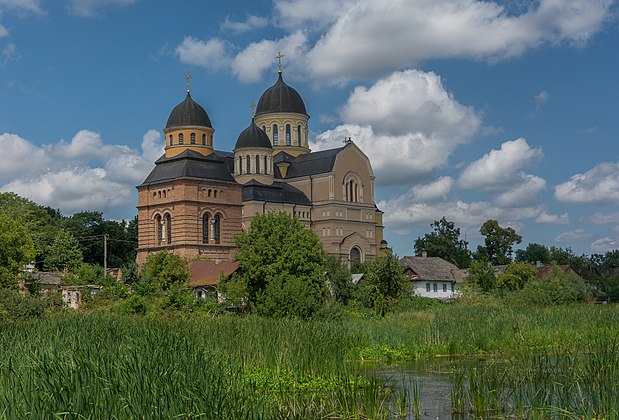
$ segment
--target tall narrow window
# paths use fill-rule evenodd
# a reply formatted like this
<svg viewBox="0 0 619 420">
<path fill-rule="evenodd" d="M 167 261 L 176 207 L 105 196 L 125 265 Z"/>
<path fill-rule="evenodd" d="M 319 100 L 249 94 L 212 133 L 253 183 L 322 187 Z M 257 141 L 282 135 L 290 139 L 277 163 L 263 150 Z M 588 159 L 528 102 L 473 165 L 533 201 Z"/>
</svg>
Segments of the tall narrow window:
<svg viewBox="0 0 619 420">
<path fill-rule="evenodd" d="M 351 265 L 360 264 L 361 262 L 361 252 L 359 248 L 355 246 L 351 248 L 350 255 L 349 257 Z"/>
<path fill-rule="evenodd" d="M 204 244 L 208 244 L 209 236 L 209 214 L 205 213 L 202 218 L 202 243 Z"/>
<path fill-rule="evenodd" d="M 273 141 L 274 145 L 278 145 L 278 128 L 276 124 L 274 124 L 273 127 Z"/>
<path fill-rule="evenodd" d="M 238 161 L 239 175 L 242 175 L 243 173 L 243 158 L 241 157 L 239 157 Z"/>
<path fill-rule="evenodd" d="M 169 143 L 171 147 L 173 144 L 173 136 L 171 133 L 169 136 Z"/>
<path fill-rule="evenodd" d="M 258 155 L 256 155 L 255 162 L 256 166 L 255 171 L 258 175 L 260 172 L 260 158 L 262 158 Z"/>
<path fill-rule="evenodd" d="M 166 236 L 166 240 L 167 244 L 171 244 L 172 231 L 171 218 L 170 214 L 166 214 L 165 217 Z"/>
<path fill-rule="evenodd" d="M 206 146 L 206 134 L 202 134 L 202 145 L 205 146 Z"/>
<path fill-rule="evenodd" d="M 180 133 L 178 137 L 179 137 L 179 144 L 182 145 L 184 144 L 184 137 L 183 133 Z"/>
<path fill-rule="evenodd" d="M 196 137 L 195 133 L 191 133 L 190 136 L 190 144 L 196 144 Z"/>
<path fill-rule="evenodd" d="M 287 124 L 286 127 L 285 131 L 286 139 L 286 145 L 289 146 L 291 145 L 291 129 L 290 124 Z"/>
<path fill-rule="evenodd" d="M 246 158 L 246 173 L 249 174 L 251 173 L 251 162 L 249 154 Z"/>
<path fill-rule="evenodd" d="M 218 244 L 220 243 L 221 227 L 221 215 L 217 214 L 214 218 L 213 229 L 213 238 L 215 243 Z"/>
<path fill-rule="evenodd" d="M 163 240 L 163 223 L 161 218 L 158 214 L 155 218 L 156 239 L 156 243 L 157 245 L 161 245 Z"/>
<path fill-rule="evenodd" d="M 300 146 L 302 145 L 301 132 L 301 127 L 299 124 L 297 127 L 297 137 L 298 145 Z"/>
<path fill-rule="evenodd" d="M 265 154 L 264 159 L 264 172 L 265 174 L 269 174 L 269 167 L 267 161 L 268 163 L 267 158 L 267 157 Z"/>
</svg>

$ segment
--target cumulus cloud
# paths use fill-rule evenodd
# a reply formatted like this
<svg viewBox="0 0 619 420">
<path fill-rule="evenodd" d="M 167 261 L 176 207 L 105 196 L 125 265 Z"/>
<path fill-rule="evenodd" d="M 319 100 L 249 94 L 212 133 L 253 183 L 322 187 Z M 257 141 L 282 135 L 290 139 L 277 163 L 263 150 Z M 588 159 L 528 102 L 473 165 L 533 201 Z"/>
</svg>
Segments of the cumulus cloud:
<svg viewBox="0 0 619 420">
<path fill-rule="evenodd" d="M 98 133 L 87 130 L 81 130 L 68 142 L 63 140 L 40 147 L 14 134 L 4 134 L 0 136 L 0 146 L 8 155 L 7 163 L 0 168 L 0 191 L 11 191 L 29 198 L 40 204 L 62 209 L 65 213 L 89 209 L 106 211 L 123 206 L 132 206 L 132 192 L 135 186 L 144 180 L 148 173 L 152 169 L 154 160 L 163 153 L 163 141 L 160 134 L 154 130 L 147 131 L 142 140 L 142 152 L 125 146 L 106 144 Z M 31 162 L 26 175 L 23 168 L 25 162 Z"/>
<path fill-rule="evenodd" d="M 263 17 L 253 15 L 249 15 L 244 22 L 231 21 L 229 17 L 226 17 L 224 21 L 221 25 L 221 29 L 225 31 L 230 31 L 236 34 L 245 32 L 261 28 L 266 26 L 268 22 L 268 19 Z"/>
<path fill-rule="evenodd" d="M 591 249 L 595 252 L 603 252 L 615 250 L 619 249 L 619 238 L 604 237 L 594 241 L 591 245 Z"/>
<path fill-rule="evenodd" d="M 543 212 L 535 219 L 535 223 L 542 224 L 554 224 L 558 225 L 569 224 L 569 217 L 567 212 L 561 215 L 550 214 Z"/>
<path fill-rule="evenodd" d="M 528 206 L 537 203 L 539 200 L 539 193 L 546 189 L 546 181 L 542 178 L 532 175 L 520 175 L 521 182 L 513 187 L 499 194 L 494 198 L 494 202 L 498 205 L 503 207 L 524 206 Z"/>
<path fill-rule="evenodd" d="M 15 10 L 19 12 L 30 12 L 39 14 L 43 12 L 42 11 L 39 0 L 0 0 L 0 11 L 3 9 L 10 9 Z"/>
<path fill-rule="evenodd" d="M 229 50 L 233 48 L 231 44 L 226 41 L 216 38 L 214 38 L 206 42 L 202 41 L 188 35 L 176 49 L 176 53 L 182 63 L 197 65 L 212 70 L 217 70 L 228 66 L 231 60 L 231 58 Z"/>
<path fill-rule="evenodd" d="M 564 232 L 555 237 L 554 241 L 558 243 L 571 243 L 584 241 L 590 239 L 592 236 L 583 229 L 578 229 L 570 231 Z"/>
<path fill-rule="evenodd" d="M 478 160 L 467 166 L 462 173 L 458 181 L 459 185 L 463 188 L 468 189 L 477 189 L 491 191 L 499 190 L 511 186 L 518 185 L 523 183 L 523 179 L 533 183 L 535 188 L 539 188 L 542 183 L 539 178 L 533 179 L 519 171 L 524 167 L 534 160 L 543 156 L 541 148 L 531 148 L 524 138 L 520 138 L 516 140 L 504 142 L 499 150 L 495 149 L 488 153 Z"/>
<path fill-rule="evenodd" d="M 591 216 L 585 218 L 586 222 L 598 225 L 609 224 L 619 224 L 619 212 L 609 213 L 603 213 L 597 212 Z"/>
<path fill-rule="evenodd" d="M 555 198 L 561 201 L 566 202 L 584 204 L 602 204 L 615 203 L 619 202 L 619 163 L 601 163 L 590 170 L 583 174 L 576 174 L 564 183 L 560 184 L 555 187 Z"/>
<path fill-rule="evenodd" d="M 371 86 L 355 88 L 341 111 L 342 125 L 319 134 L 312 143 L 312 149 L 321 150 L 340 146 L 344 137 L 350 137 L 370 158 L 379 184 L 402 184 L 429 174 L 445 165 L 454 149 L 460 144 L 468 142 L 480 125 L 480 118 L 474 109 L 461 105 L 445 89 L 438 75 L 415 70 L 396 72 Z"/>
<path fill-rule="evenodd" d="M 110 7 L 125 7 L 133 4 L 137 2 L 137 0 L 69 0 L 68 12 L 74 15 L 84 17 L 90 17 L 98 15 L 103 9 Z"/>
</svg>

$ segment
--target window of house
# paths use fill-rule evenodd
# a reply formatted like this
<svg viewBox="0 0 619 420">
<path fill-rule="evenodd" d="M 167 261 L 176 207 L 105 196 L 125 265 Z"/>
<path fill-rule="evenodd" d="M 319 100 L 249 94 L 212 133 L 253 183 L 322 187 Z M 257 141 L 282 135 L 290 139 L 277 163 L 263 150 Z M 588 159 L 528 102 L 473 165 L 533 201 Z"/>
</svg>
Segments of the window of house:
<svg viewBox="0 0 619 420">
<path fill-rule="evenodd" d="M 161 245 L 161 244 L 163 240 L 163 222 L 160 215 L 155 216 L 156 237 L 156 241 L 157 245 Z"/>
<path fill-rule="evenodd" d="M 172 230 L 171 220 L 171 216 L 170 214 L 166 214 L 165 216 L 166 234 L 166 240 L 167 244 L 171 244 Z"/>
<path fill-rule="evenodd" d="M 256 167 L 255 171 L 258 175 L 260 172 L 260 156 L 256 155 Z"/>
<path fill-rule="evenodd" d="M 202 218 L 202 243 L 204 244 L 208 244 L 209 238 L 209 214 L 205 213 Z"/>
<path fill-rule="evenodd" d="M 269 174 L 269 167 L 267 162 L 268 162 L 267 160 L 267 156 L 265 154 L 264 159 L 264 169 L 265 167 L 264 172 L 265 174 Z"/>
<path fill-rule="evenodd" d="M 278 129 L 276 124 L 274 124 L 273 127 L 273 141 L 274 145 L 278 145 Z"/>
<path fill-rule="evenodd" d="M 179 139 L 179 145 L 183 145 L 184 143 L 184 137 L 183 133 L 180 133 L 178 137 Z"/>
<path fill-rule="evenodd" d="M 451 292 L 455 292 L 455 287 L 454 283 L 451 283 Z"/>
<path fill-rule="evenodd" d="M 287 124 L 285 129 L 286 141 L 286 145 L 289 146 L 291 145 L 291 128 L 290 124 Z"/>
<path fill-rule="evenodd" d="M 202 145 L 205 146 L 206 146 L 207 142 L 206 144 L 206 134 L 202 134 Z"/>
<path fill-rule="evenodd" d="M 447 292 L 447 284 L 445 283 L 443 283 L 443 292 Z"/>
<path fill-rule="evenodd" d="M 438 290 L 437 283 L 433 283 L 433 292 L 435 292 L 435 294 Z"/>
<path fill-rule="evenodd" d="M 215 243 L 218 244 L 220 243 L 221 235 L 221 215 L 217 214 L 214 218 L 213 231 L 213 238 Z"/>
<path fill-rule="evenodd" d="M 169 137 L 169 143 L 171 147 L 173 144 L 173 135 L 170 134 Z"/>
<path fill-rule="evenodd" d="M 350 258 L 351 265 L 360 264 L 361 262 L 361 251 L 358 247 L 354 246 L 356 247 L 351 248 L 350 254 Z"/>
<path fill-rule="evenodd" d="M 196 135 L 195 133 L 191 133 L 190 136 L 190 144 L 194 144 L 195 146 L 196 142 Z"/>
<path fill-rule="evenodd" d="M 301 138 L 301 127 L 299 124 L 297 127 L 297 138 L 298 144 L 300 147 L 302 143 Z"/>
<path fill-rule="evenodd" d="M 239 157 L 238 162 L 239 174 L 243 174 L 243 158 L 241 157 Z"/>
<path fill-rule="evenodd" d="M 430 283 L 426 283 L 426 292 L 430 292 L 431 290 L 431 288 Z"/>
<path fill-rule="evenodd" d="M 246 158 L 246 173 L 249 174 L 251 173 L 251 162 L 249 154 Z"/>
</svg>

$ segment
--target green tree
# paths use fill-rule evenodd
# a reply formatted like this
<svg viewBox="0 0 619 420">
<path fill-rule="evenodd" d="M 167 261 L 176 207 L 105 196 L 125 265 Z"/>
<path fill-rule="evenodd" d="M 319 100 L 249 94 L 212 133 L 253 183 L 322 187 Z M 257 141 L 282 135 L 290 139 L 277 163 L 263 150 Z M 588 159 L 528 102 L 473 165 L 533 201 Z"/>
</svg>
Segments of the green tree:
<svg viewBox="0 0 619 420">
<path fill-rule="evenodd" d="M 363 297 L 360 299 L 365 302 L 366 306 L 374 307 L 381 315 L 392 308 L 404 295 L 407 288 L 406 277 L 402 266 L 399 261 L 398 257 L 390 252 L 386 252 L 363 264 L 365 277 L 360 293 Z"/>
<path fill-rule="evenodd" d="M 471 258 L 471 253 L 468 249 L 468 242 L 464 240 L 460 239 L 460 229 L 456 227 L 454 223 L 443 217 L 441 220 L 435 221 L 430 225 L 433 229 L 433 232 L 426 234 L 423 238 L 419 237 L 414 243 L 414 248 L 416 255 L 420 255 L 425 251 L 429 257 L 440 257 L 454 264 L 460 268 L 465 268 L 469 266 Z"/>
<path fill-rule="evenodd" d="M 329 283 L 331 291 L 335 300 L 345 305 L 352 299 L 354 291 L 354 287 L 350 270 L 333 256 L 329 255 L 326 259 L 325 269 Z"/>
<path fill-rule="evenodd" d="M 494 270 L 492 266 L 488 261 L 482 260 L 475 260 L 471 262 L 467 277 L 467 281 L 476 286 L 484 293 L 488 293 L 496 288 L 496 278 Z"/>
<path fill-rule="evenodd" d="M 19 270 L 26 264 L 32 262 L 35 256 L 35 249 L 33 241 L 27 229 L 18 220 L 6 215 L 0 214 L 0 288 L 13 286 L 16 283 Z"/>
<path fill-rule="evenodd" d="M 52 244 L 47 251 L 44 263 L 45 270 L 62 270 L 66 269 L 70 271 L 74 271 L 83 263 L 83 257 L 79 243 L 73 236 L 71 233 L 64 229 L 61 229 L 57 234 Z"/>
<path fill-rule="evenodd" d="M 529 243 L 523 251 L 522 249 L 516 250 L 515 260 L 520 261 L 529 262 L 535 264 L 539 262 L 544 265 L 552 263 L 551 262 L 550 250 L 544 245 L 536 243 Z"/>
<path fill-rule="evenodd" d="M 182 285 L 188 281 L 191 276 L 189 267 L 187 261 L 183 258 L 176 254 L 164 251 L 148 255 L 139 275 L 141 281 L 152 285 L 159 290 L 167 290 L 176 285 Z"/>
<path fill-rule="evenodd" d="M 487 220 L 480 228 L 480 234 L 486 238 L 484 240 L 485 246 L 478 245 L 476 259 L 488 261 L 495 265 L 502 265 L 510 263 L 514 244 L 518 244 L 522 242 L 522 238 L 513 228 L 509 227 L 504 228 L 500 226 L 496 220 Z"/>
<path fill-rule="evenodd" d="M 510 264 L 505 272 L 499 273 L 496 277 L 496 282 L 497 288 L 509 291 L 519 290 L 526 286 L 529 283 L 536 280 L 536 268 L 530 263 L 521 261 L 519 262 L 514 262 Z"/>
<path fill-rule="evenodd" d="M 310 301 L 323 301 L 326 295 L 324 269 L 325 254 L 320 241 L 316 234 L 302 225 L 299 220 L 284 213 L 270 213 L 253 217 L 250 229 L 236 237 L 237 251 L 236 258 L 241 264 L 243 279 L 247 282 L 250 302 L 255 305 L 267 304 L 271 302 L 264 292 L 275 293 L 279 290 L 303 294 L 299 296 L 289 296 L 289 300 L 299 302 L 303 299 Z M 296 317 L 301 311 L 291 310 L 287 313 Z M 269 315 L 264 309 L 256 308 L 263 314 Z M 282 315 L 272 311 L 271 315 Z"/>
<path fill-rule="evenodd" d="M 589 290 L 583 279 L 575 275 L 570 274 L 555 266 L 552 270 L 541 279 L 529 282 L 523 289 L 516 293 L 516 298 L 528 304 L 530 303 L 542 305 L 561 304 L 585 301 L 589 295 Z"/>
</svg>

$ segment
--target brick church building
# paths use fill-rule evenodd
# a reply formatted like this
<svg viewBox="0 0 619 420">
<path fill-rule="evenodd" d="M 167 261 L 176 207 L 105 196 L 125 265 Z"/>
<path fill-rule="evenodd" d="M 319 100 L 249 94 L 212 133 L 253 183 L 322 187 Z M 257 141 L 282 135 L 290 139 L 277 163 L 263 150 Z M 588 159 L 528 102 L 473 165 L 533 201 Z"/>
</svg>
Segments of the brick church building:
<svg viewBox="0 0 619 420">
<path fill-rule="evenodd" d="M 186 98 L 172 110 L 163 131 L 165 136 L 165 154 L 155 162 L 155 167 L 138 189 L 138 242 L 137 263 L 141 265 L 149 253 L 168 250 L 187 258 L 205 256 L 218 260 L 233 259 L 235 250 L 234 236 L 250 227 L 254 215 L 280 210 L 296 217 L 319 236 L 327 252 L 336 256 L 342 261 L 361 262 L 374 257 L 386 243 L 383 239 L 382 212 L 376 207 L 374 199 L 374 177 L 369 158 L 349 139 L 341 147 L 312 153 L 308 144 L 308 116 L 304 102 L 298 92 L 284 82 L 280 65 L 277 81 L 262 94 L 257 105 L 255 115 L 247 128 L 241 132 L 232 152 L 216 150 L 213 125 L 205 109 L 192 99 L 188 85 Z"/>
</svg>

